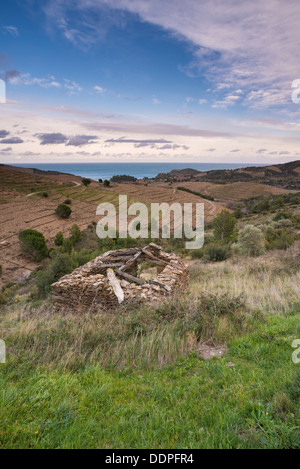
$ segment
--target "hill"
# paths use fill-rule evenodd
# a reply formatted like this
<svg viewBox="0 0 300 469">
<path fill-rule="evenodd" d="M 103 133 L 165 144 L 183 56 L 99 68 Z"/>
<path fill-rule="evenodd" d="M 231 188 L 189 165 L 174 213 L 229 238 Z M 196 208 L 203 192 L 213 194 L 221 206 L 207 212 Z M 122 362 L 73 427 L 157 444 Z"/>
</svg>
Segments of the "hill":
<svg viewBox="0 0 300 469">
<path fill-rule="evenodd" d="M 214 170 L 203 173 L 195 170 L 188 169 L 178 170 L 174 170 L 168 173 L 160 173 L 155 179 L 160 180 L 175 182 L 189 181 L 210 182 L 217 184 L 225 184 L 239 182 L 249 182 L 262 183 L 266 185 L 274 186 L 291 190 L 300 190 L 300 160 L 297 161 L 281 164 L 259 167 L 250 167 L 232 170 Z"/>
</svg>

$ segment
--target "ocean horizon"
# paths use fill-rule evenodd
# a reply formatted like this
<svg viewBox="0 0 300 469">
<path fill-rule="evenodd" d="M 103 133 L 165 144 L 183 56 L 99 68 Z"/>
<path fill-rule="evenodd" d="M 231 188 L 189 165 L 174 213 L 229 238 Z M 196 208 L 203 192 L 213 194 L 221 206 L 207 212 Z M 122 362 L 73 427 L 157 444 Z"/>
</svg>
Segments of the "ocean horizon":
<svg viewBox="0 0 300 469">
<path fill-rule="evenodd" d="M 203 172 L 214 170 L 237 169 L 252 166 L 265 166 L 262 164 L 240 163 L 190 163 L 185 163 L 42 163 L 12 164 L 12 166 L 27 168 L 33 168 L 45 171 L 54 171 L 76 175 L 94 180 L 103 179 L 110 179 L 115 175 L 129 175 L 141 179 L 145 177 L 153 178 L 160 173 L 166 173 L 174 169 L 182 169 L 191 168 Z"/>
</svg>

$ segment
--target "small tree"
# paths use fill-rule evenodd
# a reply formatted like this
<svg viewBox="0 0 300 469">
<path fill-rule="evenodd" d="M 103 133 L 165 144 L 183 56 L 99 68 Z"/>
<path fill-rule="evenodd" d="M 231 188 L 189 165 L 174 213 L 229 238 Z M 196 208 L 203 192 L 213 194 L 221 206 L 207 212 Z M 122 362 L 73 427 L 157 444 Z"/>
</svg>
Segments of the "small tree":
<svg viewBox="0 0 300 469">
<path fill-rule="evenodd" d="M 258 228 L 252 225 L 246 225 L 243 229 L 239 231 L 238 242 L 241 247 L 241 252 L 246 255 L 253 256 L 259 256 L 265 252 L 265 240 L 263 232 Z"/>
<path fill-rule="evenodd" d="M 64 219 L 68 219 L 72 212 L 72 211 L 69 206 L 68 206 L 64 204 L 59 204 L 55 211 L 55 212 L 58 216 Z"/>
<path fill-rule="evenodd" d="M 73 245 L 74 244 L 75 244 L 81 240 L 81 232 L 79 228 L 76 224 L 74 224 L 71 229 L 70 232 L 70 239 Z"/>
<path fill-rule="evenodd" d="M 222 210 L 216 217 L 213 222 L 214 231 L 214 235 L 217 240 L 224 241 L 228 242 L 234 240 L 234 237 L 236 225 L 236 219 L 230 212 L 226 210 Z"/>
<path fill-rule="evenodd" d="M 64 238 L 63 234 L 62 232 L 58 232 L 54 240 L 54 241 L 57 246 L 61 246 L 63 244 Z"/>
<path fill-rule="evenodd" d="M 47 257 L 48 250 L 45 239 L 42 233 L 34 230 L 28 229 L 29 230 L 24 230 L 19 233 L 19 239 L 23 253 L 38 262 Z"/>
<path fill-rule="evenodd" d="M 105 187 L 109 187 L 110 185 L 110 181 L 108 180 L 104 180 L 104 183 L 103 183 Z"/>
<path fill-rule="evenodd" d="M 100 178 L 101 179 L 98 179 L 99 184 L 102 184 L 103 182 L 104 181 Z"/>
<path fill-rule="evenodd" d="M 82 184 L 87 187 L 87 186 L 91 184 L 92 181 L 89 179 L 86 178 L 82 179 Z"/>
</svg>

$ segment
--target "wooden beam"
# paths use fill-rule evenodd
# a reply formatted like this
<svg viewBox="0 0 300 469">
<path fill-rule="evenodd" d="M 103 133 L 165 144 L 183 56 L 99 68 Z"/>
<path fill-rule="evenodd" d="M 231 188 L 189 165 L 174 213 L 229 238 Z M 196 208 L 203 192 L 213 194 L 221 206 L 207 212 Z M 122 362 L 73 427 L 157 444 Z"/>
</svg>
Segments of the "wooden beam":
<svg viewBox="0 0 300 469">
<path fill-rule="evenodd" d="M 109 282 L 112 287 L 115 294 L 118 300 L 119 304 L 121 304 L 124 300 L 124 292 L 121 286 L 119 281 L 116 276 L 113 270 L 111 269 L 107 269 L 107 277 Z"/>
<path fill-rule="evenodd" d="M 138 284 L 143 285 L 146 283 L 140 279 L 122 271 L 116 269 L 115 272 L 117 274 L 120 276 L 121 276 Z"/>
</svg>

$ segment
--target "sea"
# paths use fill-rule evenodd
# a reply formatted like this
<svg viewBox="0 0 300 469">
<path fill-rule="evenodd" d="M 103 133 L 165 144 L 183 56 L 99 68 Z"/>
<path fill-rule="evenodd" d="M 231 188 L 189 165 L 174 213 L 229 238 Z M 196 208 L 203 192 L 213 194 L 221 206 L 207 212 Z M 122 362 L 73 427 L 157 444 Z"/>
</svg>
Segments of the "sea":
<svg viewBox="0 0 300 469">
<path fill-rule="evenodd" d="M 257 164 L 241 163 L 191 163 L 187 162 L 183 163 L 167 163 L 49 163 L 13 164 L 13 166 L 28 168 L 34 168 L 46 171 L 54 171 L 71 174 L 94 180 L 103 179 L 101 180 L 110 179 L 115 175 L 129 175 L 141 179 L 145 177 L 153 178 L 160 173 L 167 173 L 174 169 L 180 169 L 191 168 L 203 172 L 214 170 L 234 169 L 252 166 L 261 166 Z"/>
</svg>

